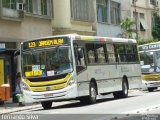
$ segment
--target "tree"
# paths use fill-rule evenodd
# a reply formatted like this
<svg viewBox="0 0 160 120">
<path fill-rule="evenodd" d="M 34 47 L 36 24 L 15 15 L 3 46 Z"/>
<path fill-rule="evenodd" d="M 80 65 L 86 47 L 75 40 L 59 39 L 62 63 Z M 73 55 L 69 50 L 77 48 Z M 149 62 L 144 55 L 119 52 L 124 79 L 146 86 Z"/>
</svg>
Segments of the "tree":
<svg viewBox="0 0 160 120">
<path fill-rule="evenodd" d="M 132 26 L 135 25 L 135 22 L 129 18 L 127 16 L 127 18 L 122 20 L 120 25 L 121 25 L 122 30 L 123 28 L 123 33 L 122 34 L 123 36 L 128 38 L 132 38 L 132 33 L 136 31 L 132 29 Z"/>
<path fill-rule="evenodd" d="M 153 18 L 155 19 L 155 23 L 152 29 L 152 34 L 154 38 L 160 40 L 160 16 L 157 15 Z"/>
</svg>

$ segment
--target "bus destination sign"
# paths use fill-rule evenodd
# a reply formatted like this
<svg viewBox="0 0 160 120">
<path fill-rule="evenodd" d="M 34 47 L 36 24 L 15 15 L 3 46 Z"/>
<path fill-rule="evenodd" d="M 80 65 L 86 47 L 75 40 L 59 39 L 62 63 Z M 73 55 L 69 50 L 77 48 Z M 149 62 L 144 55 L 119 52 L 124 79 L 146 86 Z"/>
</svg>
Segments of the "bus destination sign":
<svg viewBox="0 0 160 120">
<path fill-rule="evenodd" d="M 23 46 L 24 44 L 23 48 L 26 49 L 36 48 L 39 47 L 37 48 L 42 47 L 46 47 L 59 45 L 68 44 L 68 39 L 66 38 L 54 38 L 50 39 L 47 39 L 37 40 L 26 42 L 24 42 Z"/>
<path fill-rule="evenodd" d="M 152 44 L 141 46 L 139 47 L 139 51 L 149 50 L 160 49 L 160 44 L 156 43 L 158 44 Z"/>
</svg>

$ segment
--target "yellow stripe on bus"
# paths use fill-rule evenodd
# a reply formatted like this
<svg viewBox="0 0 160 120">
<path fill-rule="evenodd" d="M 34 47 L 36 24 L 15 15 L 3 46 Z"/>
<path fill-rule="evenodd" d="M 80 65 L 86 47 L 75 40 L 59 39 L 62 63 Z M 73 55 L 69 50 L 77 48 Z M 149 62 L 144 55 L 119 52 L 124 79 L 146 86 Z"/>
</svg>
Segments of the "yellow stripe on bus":
<svg viewBox="0 0 160 120">
<path fill-rule="evenodd" d="M 69 81 L 71 77 L 71 74 L 68 74 L 65 78 L 54 80 L 47 81 L 39 82 L 31 82 L 28 80 L 26 80 L 27 84 L 30 86 L 43 86 L 51 84 L 58 84 Z"/>
<path fill-rule="evenodd" d="M 158 74 L 150 74 L 146 75 L 142 75 L 141 79 L 142 77 L 142 80 L 151 81 L 156 81 L 160 80 L 160 75 Z"/>
</svg>

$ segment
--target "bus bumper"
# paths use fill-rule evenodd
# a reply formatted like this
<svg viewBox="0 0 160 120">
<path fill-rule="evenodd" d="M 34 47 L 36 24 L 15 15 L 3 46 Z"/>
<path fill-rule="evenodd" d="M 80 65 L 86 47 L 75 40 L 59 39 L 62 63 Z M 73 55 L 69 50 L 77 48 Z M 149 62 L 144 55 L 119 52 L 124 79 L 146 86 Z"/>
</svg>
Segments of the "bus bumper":
<svg viewBox="0 0 160 120">
<path fill-rule="evenodd" d="M 142 88 L 145 89 L 155 87 L 160 87 L 160 81 L 148 81 L 142 80 Z"/>
<path fill-rule="evenodd" d="M 23 90 L 24 100 L 25 103 L 31 103 L 35 102 L 50 101 L 58 100 L 67 99 L 76 98 L 78 94 L 77 91 L 77 86 L 78 85 L 74 84 L 72 85 L 60 90 L 49 91 L 41 92 L 37 92 L 27 91 Z"/>
</svg>

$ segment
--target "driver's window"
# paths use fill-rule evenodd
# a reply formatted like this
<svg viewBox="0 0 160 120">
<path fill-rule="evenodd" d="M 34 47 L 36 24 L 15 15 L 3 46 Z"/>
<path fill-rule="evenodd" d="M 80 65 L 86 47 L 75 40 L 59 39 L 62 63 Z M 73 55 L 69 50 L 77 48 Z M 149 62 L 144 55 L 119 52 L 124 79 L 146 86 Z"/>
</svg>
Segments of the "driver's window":
<svg viewBox="0 0 160 120">
<path fill-rule="evenodd" d="M 75 57 L 76 67 L 77 73 L 78 73 L 86 68 L 85 57 L 84 53 L 84 49 L 79 47 L 75 47 L 74 49 Z"/>
</svg>

